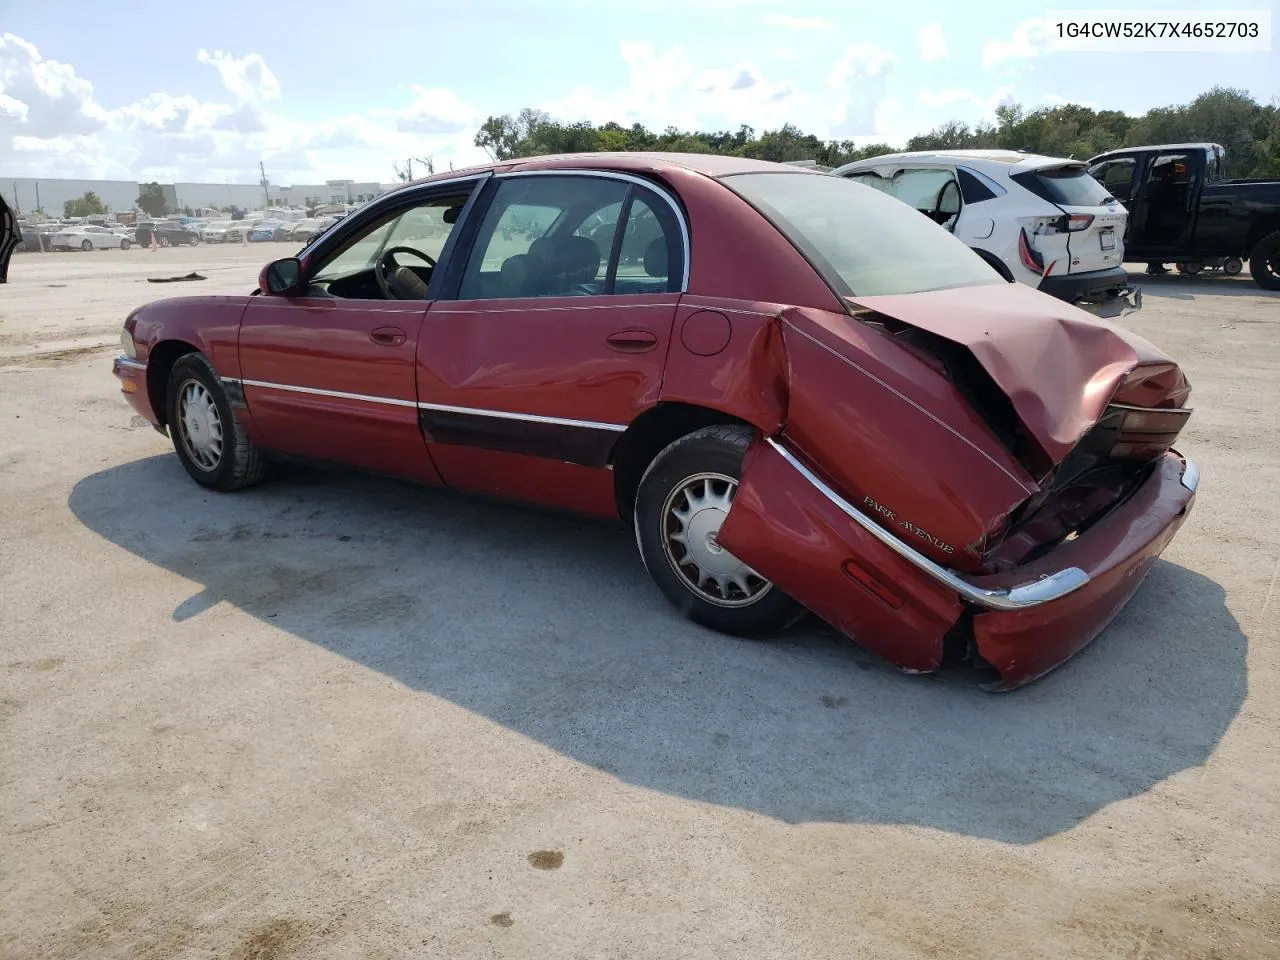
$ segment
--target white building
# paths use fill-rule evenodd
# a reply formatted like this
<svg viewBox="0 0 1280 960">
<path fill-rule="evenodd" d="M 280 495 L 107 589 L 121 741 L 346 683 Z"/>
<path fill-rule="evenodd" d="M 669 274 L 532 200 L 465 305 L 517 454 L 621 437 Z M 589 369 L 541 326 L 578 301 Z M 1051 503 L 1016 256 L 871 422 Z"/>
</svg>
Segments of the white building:
<svg viewBox="0 0 1280 960">
<path fill-rule="evenodd" d="M 228 208 L 233 206 L 248 210 L 278 207 L 309 208 L 329 204 L 359 204 L 373 199 L 398 185 L 348 180 L 330 180 L 325 183 L 284 186 L 269 185 L 265 193 L 260 183 L 203 183 L 185 182 L 162 185 L 165 198 L 174 213 L 179 213 L 185 209 Z M 0 181 L 0 192 L 12 208 L 24 215 L 32 213 L 39 207 L 50 217 L 62 217 L 64 202 L 82 197 L 87 192 L 94 192 L 113 213 L 134 211 L 141 184 L 131 181 L 10 178 Z"/>
<path fill-rule="evenodd" d="M 262 208 L 265 202 L 263 187 L 256 184 L 174 183 L 173 187 L 176 200 L 176 205 L 179 210 L 186 208 L 217 207 L 223 208 L 235 206 L 245 210 Z"/>
<path fill-rule="evenodd" d="M 87 192 L 94 192 L 112 212 L 129 212 L 134 209 L 139 193 L 139 183 L 132 181 L 48 179 L 38 178 L 7 178 L 0 181 L 0 190 L 10 207 L 24 215 L 32 214 L 41 208 L 48 217 L 62 217 L 65 202 L 81 198 Z"/>
</svg>

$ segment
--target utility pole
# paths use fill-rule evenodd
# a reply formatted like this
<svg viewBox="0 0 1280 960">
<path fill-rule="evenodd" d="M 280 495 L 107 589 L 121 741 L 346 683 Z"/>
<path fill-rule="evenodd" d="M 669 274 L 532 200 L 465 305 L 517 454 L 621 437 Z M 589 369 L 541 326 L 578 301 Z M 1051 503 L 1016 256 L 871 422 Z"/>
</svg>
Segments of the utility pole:
<svg viewBox="0 0 1280 960">
<path fill-rule="evenodd" d="M 15 216 L 21 216 L 21 207 L 16 180 L 12 182 L 15 210 Z"/>
<path fill-rule="evenodd" d="M 261 178 L 260 182 L 264 191 L 264 213 L 269 209 L 270 205 L 268 186 L 268 180 L 265 173 L 265 169 L 261 160 L 260 167 Z"/>
<path fill-rule="evenodd" d="M 42 213 L 42 208 L 40 200 L 38 179 L 35 183 L 36 207 L 37 212 Z"/>
</svg>

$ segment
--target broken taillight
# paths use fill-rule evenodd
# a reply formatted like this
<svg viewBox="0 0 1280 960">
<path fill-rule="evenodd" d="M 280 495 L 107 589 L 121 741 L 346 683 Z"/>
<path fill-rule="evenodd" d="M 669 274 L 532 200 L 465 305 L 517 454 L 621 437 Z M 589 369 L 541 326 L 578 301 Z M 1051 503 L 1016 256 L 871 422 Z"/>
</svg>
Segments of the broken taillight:
<svg viewBox="0 0 1280 960">
<path fill-rule="evenodd" d="M 1120 459 L 1146 459 L 1163 453 L 1174 443 L 1192 411 L 1187 408 L 1162 408 L 1158 409 L 1135 407 L 1123 404 L 1112 404 L 1108 411 L 1117 414 L 1119 419 L 1115 440 L 1110 452 L 1112 457 Z"/>
<path fill-rule="evenodd" d="M 1024 266 L 1028 269 L 1043 276 L 1045 272 L 1043 259 L 1039 252 L 1032 247 L 1027 236 L 1025 228 L 1020 230 L 1019 243 L 1019 255 Z"/>
</svg>

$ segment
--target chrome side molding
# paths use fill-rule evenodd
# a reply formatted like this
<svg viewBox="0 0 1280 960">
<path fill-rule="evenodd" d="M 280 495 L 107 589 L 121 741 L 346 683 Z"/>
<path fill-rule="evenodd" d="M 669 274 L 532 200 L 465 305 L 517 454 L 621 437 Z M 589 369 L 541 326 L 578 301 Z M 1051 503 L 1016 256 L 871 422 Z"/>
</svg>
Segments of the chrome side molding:
<svg viewBox="0 0 1280 960">
<path fill-rule="evenodd" d="M 1196 462 L 1188 457 L 1184 457 L 1185 467 L 1180 481 L 1183 486 L 1193 493 L 1197 491 L 1200 479 L 1200 471 Z"/>
<path fill-rule="evenodd" d="M 900 539 L 849 503 L 784 447 L 773 438 L 766 438 L 766 443 L 844 514 L 894 552 L 971 603 L 992 610 L 1019 610 L 1044 604 L 1065 596 L 1089 583 L 1089 574 L 1077 567 L 1068 567 L 1049 575 L 1013 588 L 992 590 L 977 586 L 950 570 L 936 563 Z"/>
</svg>

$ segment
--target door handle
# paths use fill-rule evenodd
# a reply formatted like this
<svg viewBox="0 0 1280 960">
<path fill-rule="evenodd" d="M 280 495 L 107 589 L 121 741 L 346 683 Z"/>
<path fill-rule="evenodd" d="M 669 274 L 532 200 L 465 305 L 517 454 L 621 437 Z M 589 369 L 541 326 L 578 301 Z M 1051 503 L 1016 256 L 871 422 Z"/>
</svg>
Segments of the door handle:
<svg viewBox="0 0 1280 960">
<path fill-rule="evenodd" d="M 606 338 L 606 343 L 610 348 L 623 352 L 644 352 L 654 348 L 658 343 L 658 336 L 651 331 L 640 329 L 628 329 L 613 333 Z"/>
<path fill-rule="evenodd" d="M 402 329 L 391 326 L 378 327 L 369 333 L 369 339 L 374 343 L 385 346 L 398 346 L 404 344 L 406 340 L 406 334 Z"/>
</svg>

